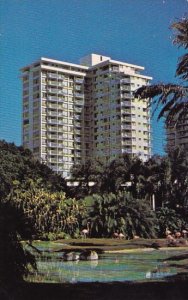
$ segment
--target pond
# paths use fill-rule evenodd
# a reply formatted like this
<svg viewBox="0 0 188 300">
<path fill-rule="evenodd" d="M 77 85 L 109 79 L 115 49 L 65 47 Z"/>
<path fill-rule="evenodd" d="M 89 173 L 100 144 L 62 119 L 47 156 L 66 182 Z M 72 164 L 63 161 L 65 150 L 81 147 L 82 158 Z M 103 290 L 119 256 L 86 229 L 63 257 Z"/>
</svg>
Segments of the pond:
<svg viewBox="0 0 188 300">
<path fill-rule="evenodd" d="M 147 249 L 128 251 L 124 253 L 105 253 L 100 255 L 98 261 L 72 261 L 67 262 L 62 260 L 62 252 L 53 252 L 50 250 L 58 250 L 58 244 L 45 242 L 37 243 L 37 248 L 44 251 L 48 251 L 50 252 L 45 252 L 41 255 L 37 255 L 37 261 L 38 271 L 27 279 L 31 281 L 62 283 L 69 282 L 73 283 L 82 282 L 101 282 L 124 281 L 139 281 L 162 280 L 166 277 L 185 271 L 184 266 L 181 262 L 173 261 L 168 261 L 167 258 L 178 255 L 187 253 L 187 249 L 169 249 L 151 250 Z"/>
</svg>

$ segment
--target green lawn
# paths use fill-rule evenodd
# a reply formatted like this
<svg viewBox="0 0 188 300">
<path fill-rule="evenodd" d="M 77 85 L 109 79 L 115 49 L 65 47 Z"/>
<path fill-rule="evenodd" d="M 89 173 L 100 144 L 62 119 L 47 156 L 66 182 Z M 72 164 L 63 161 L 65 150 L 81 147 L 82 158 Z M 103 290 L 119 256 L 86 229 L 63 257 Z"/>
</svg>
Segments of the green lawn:
<svg viewBox="0 0 188 300">
<path fill-rule="evenodd" d="M 128 250 L 132 249 L 156 247 L 156 244 L 160 246 L 161 247 L 167 247 L 167 243 L 165 239 L 141 239 L 129 240 L 121 239 L 123 240 L 117 239 L 112 239 L 102 238 L 98 239 L 92 238 L 88 238 L 86 239 L 75 239 L 59 240 L 55 242 L 59 247 L 61 251 L 71 250 L 72 251 L 77 250 L 88 249 L 92 249 L 100 251 L 109 251 Z M 61 248 L 61 244 L 62 242 L 62 246 Z"/>
</svg>

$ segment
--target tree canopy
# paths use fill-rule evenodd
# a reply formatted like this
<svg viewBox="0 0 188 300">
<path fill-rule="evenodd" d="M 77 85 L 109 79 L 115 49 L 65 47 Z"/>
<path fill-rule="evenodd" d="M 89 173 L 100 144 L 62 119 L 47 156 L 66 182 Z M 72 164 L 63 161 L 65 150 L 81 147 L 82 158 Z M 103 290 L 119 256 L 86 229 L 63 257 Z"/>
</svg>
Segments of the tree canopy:
<svg viewBox="0 0 188 300">
<path fill-rule="evenodd" d="M 33 237 L 37 232 L 38 228 L 33 221 L 36 203 L 33 203 L 32 212 L 32 216 L 24 210 L 25 206 L 29 207 L 33 199 L 32 196 L 31 191 L 36 188 L 40 189 L 44 188 L 49 192 L 65 190 L 65 180 L 56 174 L 45 165 L 34 159 L 32 153 L 22 147 L 18 147 L 13 144 L 8 143 L 4 141 L 0 141 L 0 242 L 0 285 L 14 284 L 23 280 L 24 276 L 28 274 L 31 269 L 36 269 L 35 257 L 23 246 L 22 241 L 27 240 L 31 241 Z M 18 205 L 24 197 L 23 205 Z M 16 188 L 20 185 L 20 189 Z M 39 207 L 41 203 L 37 203 Z M 40 214 L 36 217 L 40 218 Z"/>
<path fill-rule="evenodd" d="M 66 191 L 66 187 L 65 180 L 61 176 L 56 174 L 48 167 L 44 164 L 35 159 L 32 154 L 29 150 L 22 147 L 18 147 L 13 144 L 4 141 L 0 141 L 0 197 L 5 197 L 10 191 L 12 187 L 13 181 L 16 180 L 22 183 L 28 181 L 29 179 L 34 181 L 39 187 L 44 187 L 52 191 Z"/>
</svg>

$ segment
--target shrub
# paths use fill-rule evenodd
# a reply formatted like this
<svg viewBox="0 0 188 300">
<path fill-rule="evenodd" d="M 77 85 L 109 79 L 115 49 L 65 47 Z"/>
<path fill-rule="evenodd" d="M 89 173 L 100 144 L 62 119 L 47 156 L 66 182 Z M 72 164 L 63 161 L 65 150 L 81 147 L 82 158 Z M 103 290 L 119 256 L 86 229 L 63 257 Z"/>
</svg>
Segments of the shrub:
<svg viewBox="0 0 188 300">
<path fill-rule="evenodd" d="M 110 194 L 105 194 L 101 196 L 97 195 L 93 197 L 95 197 L 95 203 L 90 215 L 91 217 L 91 232 L 92 236 L 99 237 L 111 237 L 114 232 L 121 232 L 129 239 L 134 237 L 134 235 L 138 235 L 145 238 L 155 237 L 155 216 L 152 212 L 149 205 L 145 200 L 135 199 L 124 193 L 118 193 L 118 195 Z"/>
<path fill-rule="evenodd" d="M 31 239 L 31 234 L 33 230 L 32 226 L 26 218 L 24 218 L 22 210 L 14 207 L 10 201 L 4 201 L 0 200 L 0 263 L 0 284 L 11 284 L 22 281 L 24 276 L 28 275 L 30 270 L 36 269 L 36 265 L 34 256 L 26 249 L 23 246 L 21 242 L 22 239 Z"/>
<path fill-rule="evenodd" d="M 18 183 L 16 183 L 9 196 L 10 200 L 14 203 L 16 207 L 23 210 L 24 214 L 32 223 L 38 238 L 42 237 L 46 239 L 54 239 L 57 234 L 64 232 L 66 235 L 73 236 L 80 228 L 82 221 L 86 214 L 86 209 L 84 201 L 77 201 L 74 199 L 66 199 L 65 193 L 59 192 L 54 193 L 34 187 L 23 186 Z"/>
<path fill-rule="evenodd" d="M 180 214 L 179 214 L 174 210 L 167 207 L 161 207 L 163 208 L 159 208 L 156 212 L 157 222 L 157 230 L 159 237 L 163 237 L 165 236 L 165 232 L 167 228 L 171 231 L 173 232 L 176 231 L 180 231 L 188 226 L 185 221 Z"/>
</svg>

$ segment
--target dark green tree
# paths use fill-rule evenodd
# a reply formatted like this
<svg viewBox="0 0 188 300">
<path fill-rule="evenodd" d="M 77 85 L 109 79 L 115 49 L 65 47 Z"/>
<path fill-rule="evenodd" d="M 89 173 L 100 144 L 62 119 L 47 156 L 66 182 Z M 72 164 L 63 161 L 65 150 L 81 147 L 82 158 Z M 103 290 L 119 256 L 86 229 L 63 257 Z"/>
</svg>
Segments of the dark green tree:
<svg viewBox="0 0 188 300">
<path fill-rule="evenodd" d="M 4 141 L 0 141 L 0 196 L 4 198 L 8 195 L 12 187 L 13 180 L 16 180 L 22 183 L 27 181 L 30 179 L 36 182 L 40 188 L 44 187 L 51 191 L 63 191 L 68 193 L 65 180 L 60 176 L 56 174 L 48 167 L 44 164 L 35 159 L 32 154 L 29 150 L 22 147 L 18 147 L 11 143 L 8 143 Z"/>
<path fill-rule="evenodd" d="M 182 218 L 181 214 L 178 213 L 173 209 L 166 207 L 160 207 L 162 208 L 158 208 L 156 212 L 157 222 L 157 232 L 159 237 L 163 238 L 167 235 L 165 233 L 167 228 L 172 232 L 180 231 L 180 232 L 187 227 L 187 222 Z"/>
<path fill-rule="evenodd" d="M 101 185 L 101 192 L 112 193 L 116 193 L 120 191 L 121 190 L 125 190 L 132 193 L 133 197 L 137 197 L 139 196 L 138 185 L 137 186 L 138 180 L 138 176 L 143 173 L 143 162 L 137 157 L 133 157 L 129 154 L 126 154 L 126 153 L 109 162 L 106 167 L 104 171 L 102 184 Z"/>
<path fill-rule="evenodd" d="M 36 269 L 36 265 L 34 256 L 27 250 L 23 247 L 22 240 L 31 240 L 33 232 L 33 228 L 28 219 L 26 219 L 24 215 L 22 210 L 16 208 L 11 201 L 6 201 L 0 200 L 0 241 L 1 239 L 0 248 L 0 286 L 5 286 L 15 284 L 22 281 L 25 275 L 26 277 L 31 269 Z"/>
<path fill-rule="evenodd" d="M 177 148 L 169 152 L 168 156 L 169 170 L 168 175 L 169 179 L 168 192 L 167 199 L 168 197 L 168 207 L 174 209 L 184 215 L 188 214 L 187 213 L 188 203 L 188 160 L 187 151 L 183 148 Z"/>
<path fill-rule="evenodd" d="M 73 167 L 72 172 L 72 182 L 76 181 L 77 185 L 71 188 L 71 196 L 75 197 L 78 199 L 94 193 L 98 193 L 100 191 L 103 180 L 103 177 L 105 173 L 105 165 L 103 161 L 99 159 L 93 160 L 95 159 L 89 159 L 84 162 L 79 164 L 75 164 Z"/>
<path fill-rule="evenodd" d="M 144 200 L 139 199 L 135 199 L 128 194 L 124 192 L 120 192 L 116 195 L 112 193 L 100 195 L 94 195 L 95 201 L 93 208 L 90 215 L 91 229 L 91 235 L 97 237 L 112 237 L 113 233 L 116 232 L 123 233 L 127 239 L 133 238 L 135 234 L 136 235 L 147 238 L 155 236 L 155 216 L 151 210 L 148 202 Z"/>
</svg>

